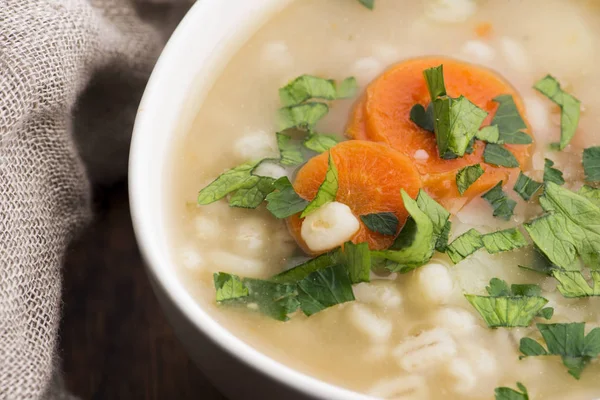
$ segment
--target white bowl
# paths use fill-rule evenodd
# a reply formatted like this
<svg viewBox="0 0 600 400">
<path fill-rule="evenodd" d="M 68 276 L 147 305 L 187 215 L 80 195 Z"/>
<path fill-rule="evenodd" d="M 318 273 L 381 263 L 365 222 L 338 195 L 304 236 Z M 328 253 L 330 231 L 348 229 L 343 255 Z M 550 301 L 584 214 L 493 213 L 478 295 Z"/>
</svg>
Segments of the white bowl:
<svg viewBox="0 0 600 400">
<path fill-rule="evenodd" d="M 371 398 L 323 382 L 293 370 L 258 352 L 214 321 L 188 293 L 176 273 L 167 238 L 167 190 L 171 177 L 165 173 L 173 139 L 187 132 L 206 94 L 217 77 L 221 68 L 255 31 L 274 14 L 291 2 L 290 0 L 201 0 L 194 5 L 172 36 L 156 65 L 146 89 L 138 111 L 131 145 L 129 171 L 129 188 L 133 225 L 156 294 L 169 320 L 192 358 L 223 393 L 232 399 L 322 399 L 365 400 Z"/>
</svg>

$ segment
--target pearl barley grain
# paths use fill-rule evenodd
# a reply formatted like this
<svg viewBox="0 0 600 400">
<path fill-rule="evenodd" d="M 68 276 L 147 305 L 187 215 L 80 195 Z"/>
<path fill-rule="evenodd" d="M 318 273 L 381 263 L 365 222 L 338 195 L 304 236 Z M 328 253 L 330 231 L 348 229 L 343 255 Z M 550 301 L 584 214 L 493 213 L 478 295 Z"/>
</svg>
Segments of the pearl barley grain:
<svg viewBox="0 0 600 400">
<path fill-rule="evenodd" d="M 453 281 L 448 270 L 448 268 L 441 264 L 435 263 L 431 263 L 418 269 L 418 278 L 419 292 L 423 299 L 427 302 L 435 304 L 443 304 L 447 303 L 453 291 Z"/>
</svg>

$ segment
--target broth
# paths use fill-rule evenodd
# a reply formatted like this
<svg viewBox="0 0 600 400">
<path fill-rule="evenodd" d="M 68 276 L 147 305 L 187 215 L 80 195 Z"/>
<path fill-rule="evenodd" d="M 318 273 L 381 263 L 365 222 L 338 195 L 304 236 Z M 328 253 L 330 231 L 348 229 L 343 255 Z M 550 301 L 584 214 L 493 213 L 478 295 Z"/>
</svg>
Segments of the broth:
<svg viewBox="0 0 600 400">
<path fill-rule="evenodd" d="M 512 283 L 539 283 L 555 311 L 552 322 L 587 322 L 587 330 L 600 324 L 599 298 L 567 299 L 557 292 L 555 280 L 516 267 L 531 262 L 530 249 L 491 255 L 480 251 L 453 267 L 445 255 L 436 254 L 429 264 L 408 273 L 374 276 L 371 282 L 354 286 L 356 301 L 335 306 L 308 318 L 299 312 L 284 323 L 247 310 L 217 306 L 212 274 L 220 270 L 246 277 L 268 278 L 301 256 L 283 221 L 275 219 L 262 205 L 256 211 L 229 207 L 225 199 L 207 206 L 196 206 L 197 192 L 225 170 L 253 158 L 278 155 L 274 132 L 276 110 L 280 107 L 278 89 L 299 75 L 308 74 L 337 79 L 355 75 L 361 89 L 392 65 L 415 56 L 442 55 L 490 67 L 511 83 L 523 98 L 536 147 L 528 174 L 541 180 L 546 156 L 556 161 L 571 189 L 581 185 L 584 176 L 579 166 L 582 148 L 600 144 L 596 131 L 600 121 L 600 100 L 595 89 L 600 86 L 600 76 L 594 71 L 600 52 L 600 3 L 594 1 L 526 0 L 455 2 L 474 6 L 445 12 L 433 5 L 444 1 L 377 0 L 372 13 L 351 0 L 297 0 L 260 29 L 227 64 L 205 100 L 188 135 L 173 145 L 171 167 L 172 203 L 168 211 L 172 221 L 172 246 L 181 279 L 196 299 L 221 324 L 256 349 L 293 368 L 330 383 L 375 396 L 404 399 L 491 399 L 496 387 L 525 383 L 532 399 L 591 399 L 600 396 L 600 384 L 594 381 L 600 372 L 597 360 L 586 367 L 579 382 L 568 374 L 559 357 L 530 357 L 519 361 L 519 339 L 536 333 L 535 327 L 489 329 L 462 294 L 481 294 L 491 278 L 498 277 Z M 550 72 L 585 105 L 576 136 L 564 152 L 551 152 L 547 146 L 559 136 L 559 115 L 557 107 L 532 89 L 533 83 Z M 452 238 L 474 227 L 484 233 L 517 225 L 540 213 L 539 206 L 521 201 L 512 190 L 504 190 L 518 202 L 513 219 L 507 222 L 494 218 L 486 201 L 477 197 L 453 217 Z M 318 123 L 319 132 L 343 134 L 355 98 L 335 101 L 327 117 Z M 435 346 L 425 367 L 406 361 L 406 338 L 428 331 Z M 492 36 L 481 40 L 474 31 L 481 24 L 492 24 Z M 446 270 L 452 280 L 450 289 L 439 280 Z M 451 344 L 439 334 L 441 328 L 449 332 Z"/>
</svg>

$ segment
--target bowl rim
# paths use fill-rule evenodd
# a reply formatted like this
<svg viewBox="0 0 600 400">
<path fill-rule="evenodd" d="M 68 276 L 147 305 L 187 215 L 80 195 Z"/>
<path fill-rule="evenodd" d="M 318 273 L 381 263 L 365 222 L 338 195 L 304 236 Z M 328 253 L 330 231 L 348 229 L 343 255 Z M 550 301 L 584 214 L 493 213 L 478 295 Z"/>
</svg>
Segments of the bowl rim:
<svg viewBox="0 0 600 400">
<path fill-rule="evenodd" d="M 241 25 L 251 25 L 250 20 L 270 9 L 281 8 L 292 0 L 227 0 L 203 0 L 195 3 L 177 27 L 162 52 L 154 68 L 145 90 L 137 112 L 131 143 L 129 163 L 129 193 L 131 214 L 135 235 L 148 272 L 163 289 L 170 300 L 190 322 L 216 345 L 243 363 L 277 382 L 309 396 L 330 400 L 369 400 L 374 398 L 327 383 L 293 369 L 256 350 L 215 321 L 190 295 L 178 278 L 171 256 L 165 248 L 166 227 L 163 221 L 166 207 L 160 189 L 165 173 L 157 180 L 150 171 L 164 172 L 169 150 L 153 150 L 161 140 L 167 144 L 170 132 L 176 129 L 176 117 L 181 115 L 185 103 L 190 97 L 190 85 L 196 76 L 184 76 L 192 70 L 177 62 L 189 55 L 191 37 L 203 37 L 202 41 L 194 39 L 207 54 L 195 54 L 205 60 L 223 52 L 223 43 L 240 34 Z M 211 82 L 204 82 L 204 93 L 211 89 Z M 220 17 L 228 17 L 219 24 L 210 24 Z M 168 101 L 169 93 L 179 93 L 175 99 Z M 199 66 L 200 70 L 210 68 L 210 62 Z M 258 24 L 245 40 L 254 35 Z M 165 117 L 156 119 L 157 114 Z"/>
</svg>

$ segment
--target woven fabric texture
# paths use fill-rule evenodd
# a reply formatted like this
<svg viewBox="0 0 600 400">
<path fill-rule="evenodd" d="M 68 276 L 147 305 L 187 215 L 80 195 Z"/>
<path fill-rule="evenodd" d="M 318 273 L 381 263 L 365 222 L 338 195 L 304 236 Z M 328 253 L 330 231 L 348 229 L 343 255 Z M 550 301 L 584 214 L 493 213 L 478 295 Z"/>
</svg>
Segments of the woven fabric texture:
<svg viewBox="0 0 600 400">
<path fill-rule="evenodd" d="M 61 309 L 61 265 L 69 242 L 91 218 L 90 203 L 92 183 L 111 183 L 124 177 L 133 118 L 146 81 L 168 33 L 188 4 L 165 0 L 0 0 L 0 400 L 70 399 L 63 389 L 60 373 L 60 350 L 56 347 Z"/>
</svg>

